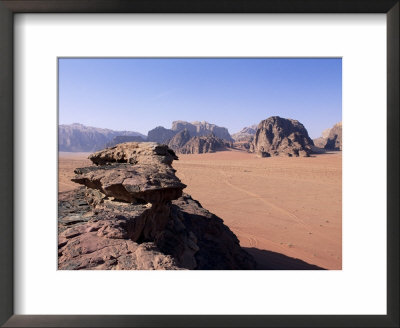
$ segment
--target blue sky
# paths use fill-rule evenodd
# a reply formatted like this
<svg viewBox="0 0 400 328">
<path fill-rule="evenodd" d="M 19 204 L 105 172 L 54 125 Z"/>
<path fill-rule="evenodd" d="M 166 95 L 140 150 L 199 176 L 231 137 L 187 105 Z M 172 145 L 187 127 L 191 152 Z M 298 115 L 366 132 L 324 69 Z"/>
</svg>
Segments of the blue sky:
<svg viewBox="0 0 400 328">
<path fill-rule="evenodd" d="M 59 124 L 80 123 L 91 126 L 111 129 L 136 131 L 145 134 L 156 126 L 163 126 L 170 129 L 173 120 L 198 121 L 205 121 L 229 128 L 229 133 L 234 133 L 246 126 L 257 124 L 262 120 L 274 115 L 296 119 L 304 124 L 312 138 L 318 137 L 323 130 L 342 120 L 342 70 L 341 59 L 300 59 L 246 58 L 224 59 L 190 58 L 182 59 L 120 58 L 84 59 L 64 58 L 59 60 Z"/>
</svg>

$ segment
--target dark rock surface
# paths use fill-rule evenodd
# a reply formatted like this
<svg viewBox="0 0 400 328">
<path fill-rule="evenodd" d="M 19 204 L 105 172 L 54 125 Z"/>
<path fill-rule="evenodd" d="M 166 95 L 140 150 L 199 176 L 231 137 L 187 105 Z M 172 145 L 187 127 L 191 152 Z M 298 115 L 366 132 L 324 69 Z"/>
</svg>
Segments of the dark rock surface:
<svg viewBox="0 0 400 328">
<path fill-rule="evenodd" d="M 168 146 L 175 151 L 179 152 L 179 151 L 191 138 L 191 136 L 188 130 L 186 129 L 184 129 L 179 132 L 169 141 Z"/>
<path fill-rule="evenodd" d="M 342 150 L 342 122 L 338 122 L 340 123 L 335 124 L 330 130 L 325 147 L 323 147 L 327 150 Z"/>
<path fill-rule="evenodd" d="M 241 248 L 237 238 L 221 219 L 206 210 L 196 201 L 181 191 L 185 187 L 175 175 L 175 171 L 170 164 L 176 157 L 173 151 L 164 146 L 152 143 L 125 143 L 94 154 L 90 157 L 97 166 L 76 169 L 76 175 L 73 180 L 86 186 L 77 190 L 61 193 L 59 201 L 59 269 L 67 269 L 202 269 L 254 269 L 256 265 L 252 257 Z"/>
<path fill-rule="evenodd" d="M 178 149 L 176 151 L 181 154 L 193 154 L 210 153 L 218 151 L 223 151 L 229 149 L 227 148 L 232 148 L 233 144 L 225 140 L 219 138 L 213 135 L 206 136 L 196 137 L 191 138 L 188 142 Z"/>
<path fill-rule="evenodd" d="M 159 126 L 149 131 L 148 134 L 147 140 L 152 142 L 156 142 L 162 144 L 167 144 L 170 139 L 176 134 L 176 131 L 170 130 L 172 129 L 167 129 L 161 126 Z"/>
<path fill-rule="evenodd" d="M 304 126 L 297 120 L 281 118 L 276 115 L 265 120 L 261 121 L 257 128 L 254 138 L 251 151 L 253 151 L 261 157 L 280 156 L 309 156 L 311 149 L 314 144 Z"/>
</svg>

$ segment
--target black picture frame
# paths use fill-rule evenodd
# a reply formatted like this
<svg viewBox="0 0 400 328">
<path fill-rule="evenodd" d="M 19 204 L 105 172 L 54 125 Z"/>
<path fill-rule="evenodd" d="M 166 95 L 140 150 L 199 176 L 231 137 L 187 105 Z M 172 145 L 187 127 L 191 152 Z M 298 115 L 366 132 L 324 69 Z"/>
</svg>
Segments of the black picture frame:
<svg viewBox="0 0 400 328">
<path fill-rule="evenodd" d="M 0 150 L 0 210 L 0 323 L 6 327 L 200 327 L 387 327 L 399 327 L 399 144 L 399 0 L 230 0 L 46 0 L 0 0 Z M 386 13 L 387 19 L 387 243 L 387 315 L 258 315 L 214 315 L 210 316 L 200 315 L 131 315 L 104 316 L 74 315 L 14 315 L 13 280 L 13 203 L 14 199 L 13 188 L 14 165 L 13 160 L 13 123 L 13 18 L 15 13 Z"/>
</svg>

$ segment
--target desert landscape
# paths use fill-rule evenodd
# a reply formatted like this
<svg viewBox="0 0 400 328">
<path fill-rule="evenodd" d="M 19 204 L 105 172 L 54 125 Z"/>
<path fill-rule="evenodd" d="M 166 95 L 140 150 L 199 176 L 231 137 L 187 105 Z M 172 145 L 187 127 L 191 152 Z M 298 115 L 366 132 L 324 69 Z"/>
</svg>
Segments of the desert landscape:
<svg viewBox="0 0 400 328">
<path fill-rule="evenodd" d="M 154 58 L 126 58 L 122 59 L 60 59 L 59 64 L 59 114 L 58 137 L 59 167 L 58 236 L 58 269 L 63 270 L 342 270 L 342 63 L 340 58 Z"/>
<path fill-rule="evenodd" d="M 276 268 L 287 269 L 291 268 L 312 269 L 312 265 L 327 269 L 340 270 L 342 265 L 341 210 L 341 152 L 331 152 L 306 158 L 300 157 L 287 159 L 282 157 L 258 158 L 253 154 L 233 150 L 215 153 L 188 155 L 179 155 L 179 160 L 174 162 L 173 166 L 177 171 L 177 176 L 188 186 L 185 190 L 201 203 L 203 207 L 222 218 L 227 226 L 236 234 L 241 244 L 256 260 L 263 269 Z M 59 193 L 76 189 L 80 186 L 71 181 L 75 168 L 90 165 L 88 158 L 89 153 L 59 153 Z"/>
<path fill-rule="evenodd" d="M 295 158 L 275 157 L 266 159 L 257 157 L 252 154 L 238 151 L 227 151 L 212 154 L 180 155 L 178 161 L 174 162 L 178 177 L 188 186 L 186 190 L 206 208 L 223 219 L 225 224 L 237 235 L 241 245 L 265 268 L 269 268 L 274 263 L 283 267 L 291 267 L 292 261 L 271 252 L 279 253 L 327 269 L 341 269 L 342 258 L 341 245 L 341 152 L 318 154 L 313 157 L 299 157 Z"/>
</svg>

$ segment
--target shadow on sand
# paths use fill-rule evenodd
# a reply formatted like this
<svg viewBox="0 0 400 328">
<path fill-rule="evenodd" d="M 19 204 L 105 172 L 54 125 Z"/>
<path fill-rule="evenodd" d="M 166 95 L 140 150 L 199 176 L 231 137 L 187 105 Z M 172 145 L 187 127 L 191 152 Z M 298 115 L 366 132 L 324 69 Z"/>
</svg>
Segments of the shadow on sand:
<svg viewBox="0 0 400 328">
<path fill-rule="evenodd" d="M 249 248 L 243 247 L 249 254 L 251 254 L 256 261 L 258 266 L 257 270 L 325 270 L 325 269 L 308 263 L 296 258 L 292 258 L 282 254 L 270 251 L 257 249 L 258 248 Z"/>
</svg>

